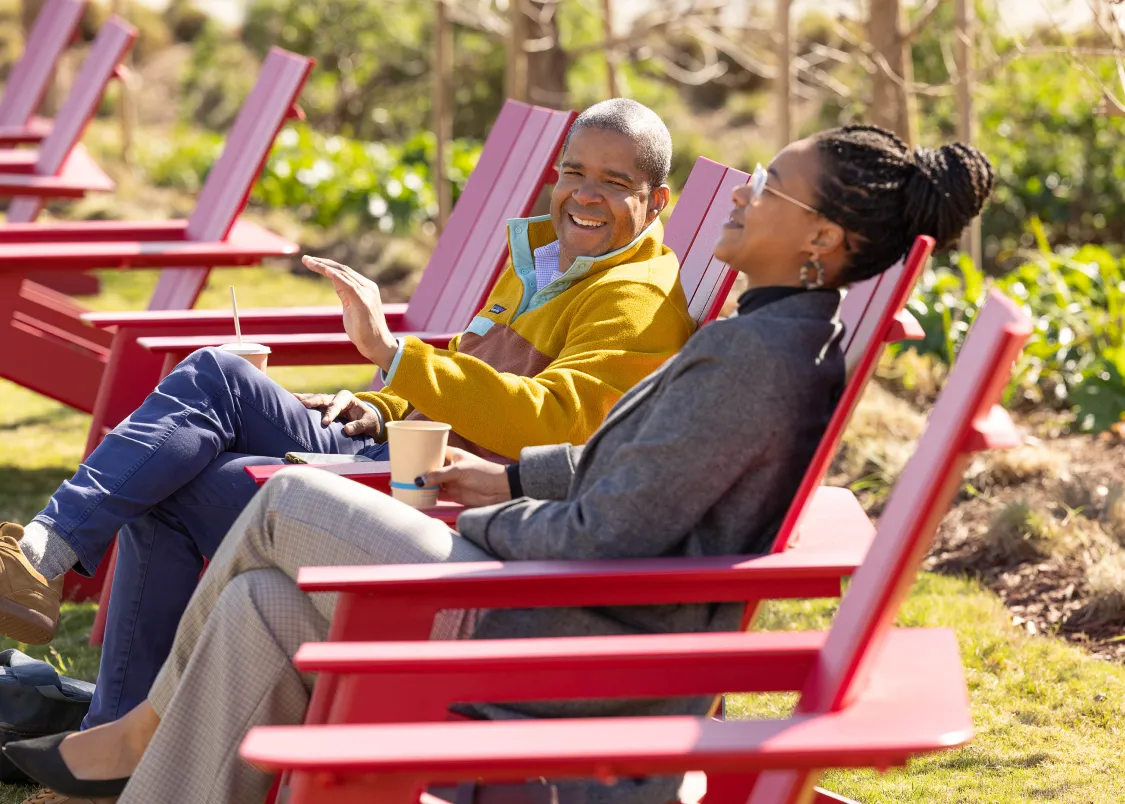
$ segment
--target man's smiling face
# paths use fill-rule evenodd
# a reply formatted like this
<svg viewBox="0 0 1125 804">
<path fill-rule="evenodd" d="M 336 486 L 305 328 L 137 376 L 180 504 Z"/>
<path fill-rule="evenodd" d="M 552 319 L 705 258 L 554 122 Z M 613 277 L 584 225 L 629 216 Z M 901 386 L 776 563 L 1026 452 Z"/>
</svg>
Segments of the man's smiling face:
<svg viewBox="0 0 1125 804">
<path fill-rule="evenodd" d="M 631 138 L 617 132 L 593 128 L 584 128 L 573 132 L 561 160 L 560 177 L 551 195 L 551 217 L 560 245 L 560 268 L 565 271 L 575 259 L 584 256 L 597 257 L 629 245 L 660 212 L 659 190 L 654 194 L 649 178 L 637 168 L 637 145 Z"/>
</svg>

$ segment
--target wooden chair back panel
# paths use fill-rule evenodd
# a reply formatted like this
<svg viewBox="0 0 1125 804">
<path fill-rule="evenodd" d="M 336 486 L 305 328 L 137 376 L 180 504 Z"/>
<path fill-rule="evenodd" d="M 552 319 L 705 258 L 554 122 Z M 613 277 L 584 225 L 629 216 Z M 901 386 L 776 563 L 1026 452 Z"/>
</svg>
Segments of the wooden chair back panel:
<svg viewBox="0 0 1125 804">
<path fill-rule="evenodd" d="M 104 24 L 95 38 L 70 92 L 60 108 L 50 133 L 41 143 L 34 173 L 43 176 L 57 175 L 66 159 L 79 140 L 86 126 L 98 108 L 109 82 L 115 74 L 122 59 L 131 48 L 137 36 L 137 30 L 122 19 L 114 17 Z"/>
<path fill-rule="evenodd" d="M 843 599 L 814 670 L 808 677 L 794 714 L 826 713 L 843 709 L 863 688 L 873 660 L 877 658 L 899 607 L 912 586 L 938 526 L 960 484 L 969 454 L 980 445 L 975 436 L 982 423 L 995 418 L 996 404 L 1010 376 L 1010 368 L 1033 326 L 1012 301 L 995 292 L 981 311 L 936 404 L 918 447 L 894 488 L 873 543 Z M 791 770 L 764 773 L 758 776 L 747 804 L 793 804 L 808 800 L 817 776 L 816 772 Z M 1011 421 L 1000 411 L 1008 429 Z"/>
<path fill-rule="evenodd" d="M 234 222 L 245 207 L 255 180 L 260 175 L 273 143 L 292 110 L 312 68 L 313 60 L 273 47 L 263 64 L 259 79 L 240 110 L 228 134 L 223 151 L 208 175 L 185 231 L 185 239 L 204 242 L 219 241 L 225 238 Z M 149 310 L 190 309 L 203 289 L 210 271 L 209 267 L 163 269 L 148 306 Z"/>
<path fill-rule="evenodd" d="M 1012 300 L 994 290 L 978 315 L 930 417 L 925 432 L 895 486 L 879 523 L 878 534 L 841 604 L 830 635 L 822 651 L 819 671 L 803 695 L 798 711 L 836 711 L 846 704 L 863 680 L 872 655 L 892 625 L 895 614 L 913 583 L 938 526 L 961 482 L 964 467 L 972 451 L 980 448 L 973 436 L 977 428 L 990 419 L 1010 378 L 1012 365 L 1033 328 L 1029 319 Z"/>
<path fill-rule="evenodd" d="M 908 298 L 934 247 L 934 239 L 920 235 L 905 259 L 884 273 L 857 285 L 847 293 L 841 305 L 841 320 L 845 327 L 846 350 L 845 361 L 854 365 L 833 415 L 805 473 L 775 540 L 772 552 L 783 552 L 794 545 L 799 534 L 800 522 L 816 490 L 822 483 L 852 414 L 878 362 L 885 336 L 896 315 Z"/>
<path fill-rule="evenodd" d="M 723 225 L 728 220 L 732 209 L 731 192 L 749 181 L 749 174 L 727 167 L 715 188 L 714 194 L 704 208 L 706 213 L 699 224 L 690 247 L 681 261 L 680 274 L 691 316 L 701 325 L 717 317 L 734 281 L 736 273 L 712 255 L 713 249 L 721 234 Z M 706 175 L 710 177 L 712 170 L 708 164 Z M 685 197 L 690 188 L 685 184 Z M 688 185 L 696 173 L 694 169 Z"/>
<path fill-rule="evenodd" d="M 423 329 L 440 302 L 444 293 L 462 289 L 457 283 L 465 280 L 454 271 L 466 251 L 466 245 L 475 233 L 479 216 L 489 205 L 497 181 L 507 162 L 507 158 L 522 132 L 533 107 L 520 101 L 507 100 L 503 106 L 487 137 L 477 162 L 452 212 L 409 304 L 406 319 L 411 328 Z"/>
<path fill-rule="evenodd" d="M 8 75 L 3 95 L 0 99 L 0 126 L 21 126 L 27 124 L 40 106 L 52 80 L 60 59 L 72 40 L 85 10 L 88 0 L 49 0 L 42 7 L 28 35 L 22 55 Z"/>
<path fill-rule="evenodd" d="M 460 198 L 456 207 L 472 220 L 466 228 L 462 220 L 452 234 L 457 237 L 448 247 L 457 257 L 443 262 L 451 266 L 448 273 L 425 277 L 426 285 L 418 288 L 424 293 L 412 300 L 404 319 L 405 328 L 427 331 L 458 331 L 465 327 L 483 303 L 507 261 L 507 233 L 505 222 L 511 218 L 526 216 L 552 172 L 556 158 L 575 114 L 519 104 L 509 115 L 508 103 L 491 131 L 480 161 L 488 157 L 482 177 L 485 188 L 483 203 L 473 208 Z M 475 170 L 470 183 L 478 177 Z M 513 138 L 509 125 L 516 130 Z"/>
<path fill-rule="evenodd" d="M 230 130 L 222 153 L 209 174 L 200 192 L 195 209 L 189 218 L 186 230 L 186 239 L 204 242 L 221 241 L 227 236 L 232 225 L 245 206 L 254 183 L 263 168 L 277 134 L 288 118 L 313 66 L 312 59 L 273 47 L 262 65 L 259 79 L 243 104 Z"/>
</svg>

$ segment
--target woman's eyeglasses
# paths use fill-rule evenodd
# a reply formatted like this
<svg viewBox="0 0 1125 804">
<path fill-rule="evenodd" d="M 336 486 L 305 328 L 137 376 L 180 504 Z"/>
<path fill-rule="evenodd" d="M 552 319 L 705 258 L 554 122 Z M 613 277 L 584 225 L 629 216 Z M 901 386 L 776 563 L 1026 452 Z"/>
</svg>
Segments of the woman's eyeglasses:
<svg viewBox="0 0 1125 804">
<path fill-rule="evenodd" d="M 751 194 L 750 199 L 752 205 L 756 205 L 766 191 L 803 209 L 817 215 L 823 215 L 819 210 L 780 191 L 768 185 L 768 171 L 758 162 L 749 182 Z"/>
<path fill-rule="evenodd" d="M 758 162 L 749 182 L 750 194 L 750 205 L 756 205 L 766 191 L 807 211 L 831 221 L 832 219 L 819 210 L 791 196 L 768 185 L 768 171 Z M 845 251 L 851 252 L 852 248 L 848 233 L 845 228 L 843 242 Z"/>
</svg>

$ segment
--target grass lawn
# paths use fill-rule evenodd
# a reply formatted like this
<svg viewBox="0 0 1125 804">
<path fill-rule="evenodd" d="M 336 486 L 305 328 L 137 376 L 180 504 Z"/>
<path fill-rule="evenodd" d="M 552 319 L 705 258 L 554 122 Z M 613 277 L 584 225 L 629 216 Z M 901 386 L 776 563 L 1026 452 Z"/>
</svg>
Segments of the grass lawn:
<svg viewBox="0 0 1125 804">
<path fill-rule="evenodd" d="M 991 802 L 1013 804 L 1042 801 L 1100 804 L 1125 800 L 1125 759 L 1122 755 L 1122 716 L 1125 711 L 1125 667 L 1100 661 L 1049 636 L 1031 636 L 1016 628 L 998 599 L 972 582 L 927 574 L 920 579 L 899 620 L 905 626 L 951 626 L 958 634 L 970 689 L 977 737 L 967 748 L 917 760 L 906 769 L 884 773 L 831 773 L 824 783 L 829 789 L 865 802 Z M 0 380 L 0 520 L 26 521 L 40 509 L 61 480 L 70 475 L 80 459 L 89 417 Z M 237 282 L 241 306 L 332 303 L 336 298 L 325 282 L 263 269 L 217 272 L 202 302 L 209 307 L 226 306 L 229 283 Z M 26 650 L 75 677 L 94 680 L 99 652 L 85 644 L 94 611 L 92 605 L 65 606 L 59 636 L 50 647 Z M 292 390 L 332 389 L 364 386 L 373 372 L 360 366 L 320 369 L 274 369 L 270 374 Z M 835 609 L 834 600 L 776 603 L 766 611 L 764 626 L 773 629 L 826 628 Z M 106 275 L 105 293 L 95 301 L 103 309 L 135 309 L 142 306 L 152 285 L 141 276 Z M 776 715 L 792 704 L 791 696 L 737 696 L 731 713 L 745 717 Z M 0 787 L 0 804 L 18 804 L 27 793 L 26 788 Z M 0 639 L 0 650 L 14 644 Z"/>
</svg>

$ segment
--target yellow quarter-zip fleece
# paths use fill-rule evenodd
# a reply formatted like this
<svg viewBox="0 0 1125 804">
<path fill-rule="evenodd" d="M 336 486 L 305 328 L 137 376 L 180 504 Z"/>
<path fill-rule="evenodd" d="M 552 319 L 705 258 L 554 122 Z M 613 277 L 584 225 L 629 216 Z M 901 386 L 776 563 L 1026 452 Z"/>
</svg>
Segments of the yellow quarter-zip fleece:
<svg viewBox="0 0 1125 804">
<path fill-rule="evenodd" d="M 559 278 L 537 291 L 531 252 L 557 238 L 548 216 L 508 221 L 510 259 L 483 308 L 466 330 L 441 350 L 406 336 L 387 389 L 376 393 L 360 393 L 356 396 L 377 406 L 386 421 L 420 416 L 452 425 L 451 443 L 487 457 L 515 460 L 524 446 L 558 443 L 585 443 L 620 396 L 679 350 L 695 328 L 679 283 L 677 257 L 662 243 L 663 229 L 657 220 L 629 245 L 599 258 L 580 258 Z"/>
</svg>

